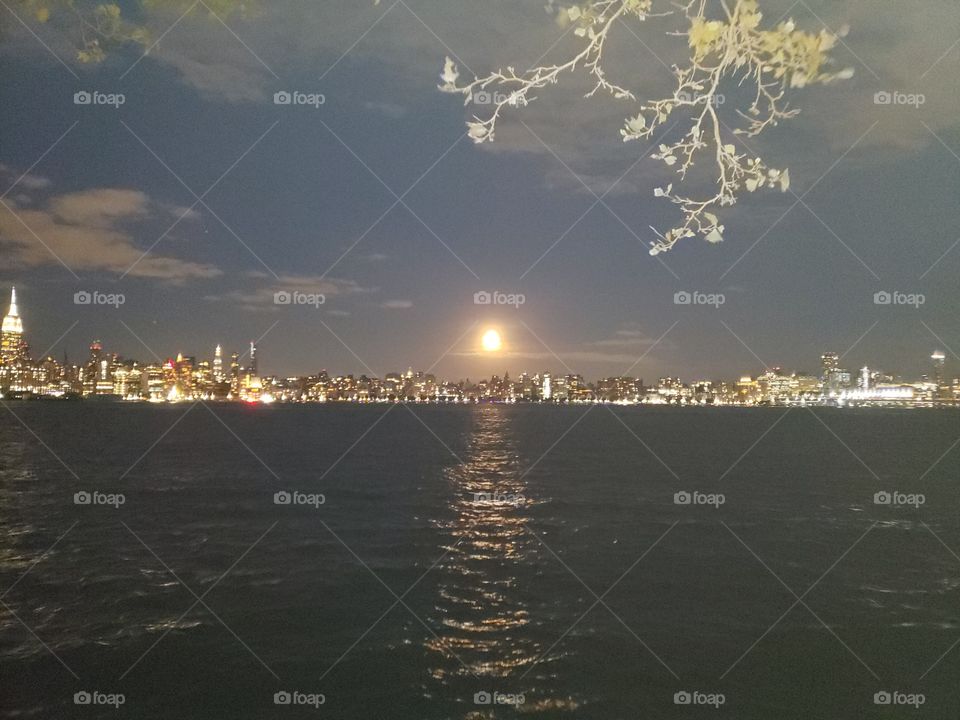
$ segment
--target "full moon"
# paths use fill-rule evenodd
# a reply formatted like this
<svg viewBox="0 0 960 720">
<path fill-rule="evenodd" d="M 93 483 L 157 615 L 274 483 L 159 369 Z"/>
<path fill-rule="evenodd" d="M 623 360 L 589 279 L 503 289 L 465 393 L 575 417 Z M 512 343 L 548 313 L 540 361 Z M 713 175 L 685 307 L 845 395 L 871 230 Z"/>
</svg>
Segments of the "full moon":
<svg viewBox="0 0 960 720">
<path fill-rule="evenodd" d="M 483 350 L 487 352 L 494 352 L 500 350 L 502 345 L 501 337 L 497 331 L 491 329 L 484 334 L 481 341 Z"/>
</svg>

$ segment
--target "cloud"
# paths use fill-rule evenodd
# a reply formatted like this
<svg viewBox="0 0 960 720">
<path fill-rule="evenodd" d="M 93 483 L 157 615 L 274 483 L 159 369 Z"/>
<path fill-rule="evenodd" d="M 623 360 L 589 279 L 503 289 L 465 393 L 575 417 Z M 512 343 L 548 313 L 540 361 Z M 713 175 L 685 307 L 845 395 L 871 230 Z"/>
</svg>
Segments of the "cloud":
<svg viewBox="0 0 960 720">
<path fill-rule="evenodd" d="M 146 194 L 135 190 L 100 188 L 58 196 L 49 200 L 48 205 L 50 212 L 57 221 L 69 225 L 108 229 L 123 221 L 143 219 L 148 216 L 150 209 L 150 200 Z"/>
<path fill-rule="evenodd" d="M 205 99 L 239 104 L 265 102 L 271 95 L 270 84 L 276 82 L 273 70 L 265 64 L 264 58 L 271 47 L 286 48 L 281 38 L 274 38 L 269 42 L 265 42 L 262 34 L 273 29 L 268 25 L 270 13 L 258 13 L 259 17 L 248 23 L 234 16 L 223 18 L 223 22 L 211 13 L 203 12 L 200 7 L 178 21 L 181 11 L 174 7 L 165 7 L 163 3 L 152 3 L 144 15 L 146 26 L 154 37 L 163 37 L 163 41 L 150 51 L 149 59 L 173 67 L 185 84 L 193 88 Z M 269 65 L 277 62 L 270 58 Z"/>
<path fill-rule="evenodd" d="M 616 332 L 615 337 L 594 342 L 590 344 L 596 347 L 646 347 L 651 346 L 657 342 L 656 338 L 651 338 L 641 331 L 631 330 L 620 330 Z"/>
<path fill-rule="evenodd" d="M 151 216 L 156 205 L 143 192 L 125 189 L 98 188 L 50 197 L 36 208 L 28 208 L 5 201 L 0 204 L 0 242 L 14 265 L 29 267 L 63 264 L 76 273 L 87 271 L 103 271 L 139 277 L 176 281 L 217 277 L 222 272 L 213 266 L 150 253 L 144 256 L 144 250 L 138 247 L 126 226 L 139 222 Z"/>
<path fill-rule="evenodd" d="M 250 286 L 217 295 L 209 295 L 204 298 L 209 301 L 232 304 L 243 310 L 254 312 L 275 312 L 290 306 L 277 304 L 275 300 L 275 295 L 282 292 L 324 296 L 324 301 L 320 306 L 327 305 L 332 298 L 369 293 L 371 289 L 362 287 L 353 280 L 310 275 L 282 274 L 275 278 L 267 273 L 255 271 L 244 274 Z M 334 316 L 349 315 L 349 312 L 330 308 L 327 313 Z"/>
<path fill-rule="evenodd" d="M 409 300 L 389 300 L 382 303 L 382 307 L 389 309 L 409 309 L 413 307 L 413 302 Z"/>
<path fill-rule="evenodd" d="M 51 185 L 51 181 L 48 178 L 30 173 L 18 174 L 10 167 L 0 162 L 0 179 L 2 179 L 3 185 L 2 191 L 4 195 L 8 193 L 15 187 L 27 191 L 45 189 Z"/>
<path fill-rule="evenodd" d="M 167 211 L 174 220 L 185 222 L 199 221 L 203 217 L 202 213 L 194 208 L 184 206 L 172 205 L 162 205 L 163 209 Z"/>
</svg>

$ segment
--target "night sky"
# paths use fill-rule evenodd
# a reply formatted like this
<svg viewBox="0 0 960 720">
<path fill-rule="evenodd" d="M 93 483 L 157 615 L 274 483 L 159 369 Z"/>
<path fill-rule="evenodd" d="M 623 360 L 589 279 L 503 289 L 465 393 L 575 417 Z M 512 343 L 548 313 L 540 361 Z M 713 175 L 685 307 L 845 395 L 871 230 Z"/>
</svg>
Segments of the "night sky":
<svg viewBox="0 0 960 720">
<path fill-rule="evenodd" d="M 833 55 L 857 74 L 845 83 L 795 90 L 790 101 L 802 114 L 749 143 L 772 167 L 790 167 L 793 193 L 757 192 L 724 210 L 725 242 L 715 245 L 691 238 L 657 259 L 648 255 L 651 227 L 670 228 L 674 207 L 652 197 L 654 188 L 674 178 L 644 144 L 622 142 L 618 129 L 636 106 L 601 95 L 585 101 L 586 78 L 571 75 L 501 121 L 495 143 L 477 146 L 463 135 L 470 108 L 437 88 L 445 56 L 456 56 L 465 77 L 512 64 L 522 70 L 548 50 L 547 60 L 565 58 L 583 42 L 554 24 L 540 0 L 527 2 L 276 0 L 252 18 L 213 18 L 199 8 L 172 27 L 177 14 L 153 13 L 143 19 L 160 42 L 145 58 L 136 44 L 113 49 L 100 65 L 78 65 L 69 27 L 24 18 L 37 38 L 1 7 L 0 142 L 0 282 L 3 303 L 15 283 L 31 349 L 81 361 L 94 337 L 125 357 L 211 356 L 218 341 L 228 353 L 260 337 L 260 371 L 266 374 L 365 373 L 428 368 L 449 379 L 572 368 L 590 378 L 613 375 L 733 378 L 774 366 L 817 372 L 822 350 L 844 353 L 847 367 L 876 366 L 912 378 L 928 371 L 931 351 L 946 351 L 949 375 L 960 373 L 960 92 L 960 7 L 955 0 L 763 0 L 768 23 L 786 12 L 807 30 L 850 25 L 850 33 Z M 669 65 L 686 56 L 685 40 L 667 35 L 678 20 L 664 17 L 617 30 L 606 70 L 645 99 L 669 92 Z M 319 108 L 274 105 L 273 94 L 284 89 L 325 95 Z M 475 291 L 522 293 L 527 301 L 519 308 L 474 305 Z M 674 305 L 676 291 L 723 293 L 722 308 Z M 76 291 L 123 293 L 122 308 L 74 305 Z M 325 293 L 322 307 L 274 305 L 274 292 Z M 74 105 L 74 92 L 124 93 L 122 107 Z M 874 292 L 923 293 L 922 307 L 875 305 Z M 501 330 L 507 350 L 494 356 L 477 354 L 480 335 L 491 326 Z M 924 94 L 923 106 L 876 105 L 878 90 Z M 731 113 L 742 93 L 728 87 L 724 112 Z"/>
</svg>

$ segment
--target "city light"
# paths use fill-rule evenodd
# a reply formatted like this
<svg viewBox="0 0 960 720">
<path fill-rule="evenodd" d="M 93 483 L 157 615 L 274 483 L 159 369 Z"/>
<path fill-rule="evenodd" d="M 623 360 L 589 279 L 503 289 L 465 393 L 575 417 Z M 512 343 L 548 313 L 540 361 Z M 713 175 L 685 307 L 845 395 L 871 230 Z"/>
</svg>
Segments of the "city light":
<svg viewBox="0 0 960 720">
<path fill-rule="evenodd" d="M 525 402 L 551 404 L 610 403 L 620 405 L 729 406 L 749 407 L 826 405 L 831 406 L 960 407 L 960 379 L 947 376 L 946 355 L 938 349 L 928 356 L 929 373 L 911 381 L 867 365 L 857 370 L 843 367 L 837 352 L 822 352 L 817 374 L 771 368 L 755 376 L 745 375 L 734 381 L 700 379 L 686 382 L 668 374 L 649 383 L 640 378 L 625 376 L 606 377 L 591 381 L 576 373 L 556 375 L 547 370 L 513 377 L 507 372 L 474 382 L 468 380 L 450 381 L 422 371 L 391 372 L 381 378 L 364 375 L 333 375 L 324 370 L 311 376 L 277 377 L 260 374 L 260 350 L 251 342 L 244 354 L 232 353 L 227 365 L 222 344 L 211 344 L 209 360 L 179 353 L 162 362 L 144 364 L 108 351 L 98 339 L 89 344 L 89 358 L 77 364 L 48 357 L 31 359 L 16 291 L 12 292 L 0 339 L 0 399 L 72 399 L 91 398 L 160 403 L 210 401 L 258 404 L 314 402 L 386 403 L 393 402 L 434 403 Z M 492 355 L 504 350 L 503 338 L 496 328 L 486 328 L 479 341 L 483 353 Z"/>
</svg>

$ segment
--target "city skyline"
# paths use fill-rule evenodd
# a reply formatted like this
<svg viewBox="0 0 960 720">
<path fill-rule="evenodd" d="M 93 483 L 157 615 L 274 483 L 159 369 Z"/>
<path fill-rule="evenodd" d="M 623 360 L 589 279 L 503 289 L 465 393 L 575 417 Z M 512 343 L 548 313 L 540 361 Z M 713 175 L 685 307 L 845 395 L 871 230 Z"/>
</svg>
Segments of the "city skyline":
<svg viewBox="0 0 960 720">
<path fill-rule="evenodd" d="M 109 351 L 98 338 L 90 344 L 87 362 L 71 364 L 66 353 L 61 364 L 49 352 L 32 358 L 15 290 L 13 286 L 0 340 L 0 393 L 24 393 L 36 396 L 102 396 L 160 401 L 203 399 L 260 401 L 351 400 L 456 400 L 543 401 L 692 402 L 726 404 L 762 404 L 794 401 L 951 404 L 960 402 L 960 378 L 948 375 L 945 353 L 935 349 L 930 356 L 930 372 L 912 380 L 869 365 L 853 370 L 843 365 L 843 356 L 833 351 L 821 352 L 819 373 L 767 366 L 762 373 L 747 372 L 733 379 L 714 376 L 683 380 L 665 370 L 652 385 L 632 375 L 587 378 L 557 358 L 562 370 L 519 371 L 511 381 L 510 370 L 471 382 L 470 378 L 449 379 L 427 370 L 388 371 L 380 375 L 365 367 L 364 372 L 329 373 L 325 367 L 305 376 L 261 374 L 257 341 L 251 340 L 245 353 L 231 352 L 226 366 L 221 343 L 216 344 L 211 355 L 184 355 L 182 351 L 165 358 L 159 355 L 147 363 Z M 495 357 L 502 348 L 498 330 L 487 329 L 481 340 L 482 349 Z M 93 297 L 79 296 L 82 305 L 93 302 Z M 281 296 L 279 304 L 290 304 L 291 298 Z"/>
</svg>

